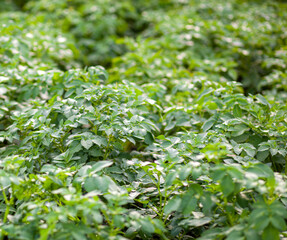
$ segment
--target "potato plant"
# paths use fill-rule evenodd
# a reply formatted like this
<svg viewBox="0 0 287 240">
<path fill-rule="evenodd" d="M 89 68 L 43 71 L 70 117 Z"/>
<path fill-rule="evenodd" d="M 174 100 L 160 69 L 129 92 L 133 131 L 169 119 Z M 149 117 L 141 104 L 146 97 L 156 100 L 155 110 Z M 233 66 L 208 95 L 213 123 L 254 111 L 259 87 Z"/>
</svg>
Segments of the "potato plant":
<svg viewBox="0 0 287 240">
<path fill-rule="evenodd" d="M 92 1 L 40 1 L 6 1 L 0 15 L 0 188 L 0 239 L 25 240 L 100 239 L 145 239 L 256 240 L 285 239 L 287 234 L 286 220 L 287 216 L 287 124 L 285 55 L 286 45 L 286 3 L 278 1 L 202 1 L 137 1 L 129 0 L 119 1 L 112 8 L 110 0 Z M 107 67 L 98 66 L 99 62 Z"/>
</svg>

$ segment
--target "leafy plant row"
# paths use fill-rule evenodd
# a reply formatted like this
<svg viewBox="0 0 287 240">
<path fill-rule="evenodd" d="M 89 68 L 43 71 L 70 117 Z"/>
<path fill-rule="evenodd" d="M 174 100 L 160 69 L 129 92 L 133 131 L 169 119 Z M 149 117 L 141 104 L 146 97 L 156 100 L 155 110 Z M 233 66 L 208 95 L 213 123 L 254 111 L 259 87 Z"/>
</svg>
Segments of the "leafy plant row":
<svg viewBox="0 0 287 240">
<path fill-rule="evenodd" d="M 228 82 L 222 83 L 208 82 L 216 86 L 213 90 L 207 81 L 200 83 L 208 88 L 196 91 L 192 99 L 193 103 L 186 106 L 164 108 L 163 98 L 157 99 L 149 90 L 151 84 L 139 86 L 132 83 L 102 85 L 107 75 L 103 69 L 91 67 L 85 73 L 81 70 L 71 70 L 65 73 L 57 71 L 50 73 L 52 81 L 62 87 L 51 85 L 47 88 L 47 99 L 29 100 L 29 104 L 11 112 L 11 125 L 0 135 L 4 145 L 1 152 L 2 158 L 1 182 L 3 202 L 3 218 L 2 233 L 15 238 L 28 239 L 38 238 L 45 239 L 80 238 L 131 237 L 151 238 L 154 233 L 166 238 L 182 236 L 198 237 L 203 234 L 203 239 L 227 236 L 231 239 L 235 235 L 254 240 L 263 234 L 268 240 L 269 234 L 279 236 L 279 232 L 285 229 L 285 208 L 281 201 L 286 202 L 285 175 L 275 174 L 268 165 L 280 172 L 284 172 L 286 152 L 286 126 L 280 126 L 284 121 L 284 108 L 271 105 L 260 95 L 253 98 L 237 93 L 233 93 L 234 86 Z M 269 109 L 273 113 L 271 118 L 262 114 Z M 279 127 L 283 128 L 280 133 L 271 129 Z M 210 230 L 206 232 L 205 226 L 210 226 Z M 23 238 L 23 232 L 28 235 Z M 191 100 L 189 95 L 186 102 Z M 172 96 L 166 93 L 167 98 Z M 228 91 L 233 94 L 226 95 Z"/>
</svg>

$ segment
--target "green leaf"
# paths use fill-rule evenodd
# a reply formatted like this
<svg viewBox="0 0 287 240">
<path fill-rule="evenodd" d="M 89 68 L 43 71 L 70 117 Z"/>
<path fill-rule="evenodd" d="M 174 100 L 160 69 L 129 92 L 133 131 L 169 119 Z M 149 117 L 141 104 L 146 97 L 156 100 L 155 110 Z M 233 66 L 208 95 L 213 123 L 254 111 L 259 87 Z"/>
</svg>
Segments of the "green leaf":
<svg viewBox="0 0 287 240">
<path fill-rule="evenodd" d="M 275 202 L 274 200 L 270 206 L 270 210 L 271 209 L 273 215 L 275 215 L 279 216 L 283 218 L 287 218 L 287 210 L 285 206 L 280 202 L 277 199 Z"/>
<path fill-rule="evenodd" d="M 81 143 L 78 141 L 73 141 L 71 145 L 69 146 L 70 152 L 71 153 L 73 154 L 79 152 L 82 148 L 82 143 Z"/>
<path fill-rule="evenodd" d="M 248 228 L 250 229 L 247 229 L 244 233 L 246 237 L 246 240 L 262 240 L 261 237 L 262 236 L 259 236 L 258 232 L 254 229 Z"/>
<path fill-rule="evenodd" d="M 200 95 L 198 96 L 197 100 L 198 102 L 203 99 L 203 97 L 207 96 L 208 95 L 214 91 L 214 89 L 210 88 L 208 89 L 204 89 Z"/>
<path fill-rule="evenodd" d="M 192 211 L 194 211 L 197 205 L 197 199 L 195 197 L 193 192 L 190 191 L 183 195 L 181 203 L 180 209 L 183 213 L 184 214 L 191 214 Z"/>
<path fill-rule="evenodd" d="M 191 173 L 192 172 L 192 168 L 186 165 L 187 166 L 183 166 L 180 171 L 179 174 L 179 179 L 182 181 L 186 179 Z"/>
<path fill-rule="evenodd" d="M 231 77 L 233 81 L 237 81 L 238 75 L 237 71 L 233 69 L 230 69 L 228 72 L 229 76 Z"/>
<path fill-rule="evenodd" d="M 203 205 L 203 209 L 202 209 L 204 214 L 206 215 L 211 214 L 213 206 L 215 205 L 215 203 L 211 193 L 206 192 L 205 191 L 201 197 L 201 204 Z"/>
<path fill-rule="evenodd" d="M 153 223 L 155 227 L 155 232 L 160 234 L 164 232 L 166 232 L 166 230 L 164 224 L 161 220 L 157 219 L 153 219 Z"/>
<path fill-rule="evenodd" d="M 202 128 L 204 132 L 205 132 L 211 128 L 214 124 L 216 122 L 213 117 L 209 119 L 203 124 Z"/>
<path fill-rule="evenodd" d="M 150 234 L 155 232 L 155 228 L 153 224 L 150 220 L 146 219 L 145 219 L 141 221 L 141 230 L 146 233 Z"/>
<path fill-rule="evenodd" d="M 256 148 L 252 145 L 248 143 L 244 143 L 242 146 L 244 151 L 246 152 L 248 156 L 253 157 L 255 156 L 256 152 Z"/>
<path fill-rule="evenodd" d="M 174 128 L 176 124 L 176 122 L 174 121 L 169 121 L 168 125 L 166 126 L 164 130 L 167 131 L 168 131 Z"/>
<path fill-rule="evenodd" d="M 101 149 L 96 148 L 98 147 L 94 147 L 89 150 L 89 154 L 94 157 L 99 157 L 104 155 L 102 151 L 101 150 Z"/>
<path fill-rule="evenodd" d="M 153 133 L 147 132 L 145 136 L 144 141 L 146 144 L 150 145 L 154 142 L 154 138 L 152 134 Z"/>
<path fill-rule="evenodd" d="M 235 189 L 235 185 L 231 177 L 229 176 L 231 175 L 226 175 L 221 179 L 220 184 L 221 188 L 224 196 L 226 197 L 230 195 Z"/>
<path fill-rule="evenodd" d="M 237 124 L 233 126 L 228 130 L 232 131 L 232 136 L 235 137 L 241 136 L 243 134 L 248 131 L 249 131 L 249 127 L 245 124 Z"/>
<path fill-rule="evenodd" d="M 95 176 L 94 177 L 90 177 L 86 178 L 85 182 L 84 183 L 84 187 L 87 192 L 90 192 L 95 190 L 99 190 L 103 192 L 106 192 L 109 187 L 109 182 L 110 184 L 109 178 L 105 177 Z"/>
<path fill-rule="evenodd" d="M 202 217 L 204 218 L 194 219 L 187 219 L 180 222 L 179 225 L 184 226 L 188 226 L 197 227 L 205 225 L 211 222 L 212 220 L 212 218 L 208 217 Z"/>
<path fill-rule="evenodd" d="M 275 156 L 278 152 L 279 149 L 273 148 L 271 148 L 269 149 L 272 156 Z"/>
<path fill-rule="evenodd" d="M 232 231 L 228 236 L 226 239 L 227 240 L 245 240 L 244 236 L 242 236 L 242 232 L 240 231 Z"/>
<path fill-rule="evenodd" d="M 46 164 L 41 168 L 40 172 L 51 173 L 55 172 L 58 168 L 55 166 L 50 164 Z"/>
<path fill-rule="evenodd" d="M 7 176 L 0 176 L 0 190 L 3 190 L 7 188 L 11 185 L 11 181 L 9 177 Z"/>
<path fill-rule="evenodd" d="M 262 240 L 280 240 L 279 233 L 280 232 L 276 229 L 270 224 L 269 224 L 267 228 L 264 229 L 262 236 Z"/>
<path fill-rule="evenodd" d="M 179 198 L 174 198 L 170 200 L 169 200 L 167 204 L 164 208 L 164 213 L 166 214 L 170 214 L 172 212 L 177 210 L 180 206 L 182 200 Z"/>
<path fill-rule="evenodd" d="M 104 137 L 100 136 L 96 135 L 98 136 L 93 136 L 93 139 L 92 137 L 91 141 L 100 147 L 102 146 L 106 147 L 107 145 L 107 139 Z"/>
<path fill-rule="evenodd" d="M 266 151 L 259 151 L 257 152 L 256 157 L 259 161 L 263 162 L 269 155 L 269 151 L 268 150 Z"/>
<path fill-rule="evenodd" d="M 93 168 L 89 169 L 89 172 L 94 173 L 98 172 L 103 169 L 112 165 L 114 163 L 111 161 L 100 161 L 96 163 L 91 167 Z"/>
<path fill-rule="evenodd" d="M 166 177 L 165 182 L 165 186 L 167 187 L 171 186 L 176 178 L 177 174 L 177 172 L 173 171 L 169 173 Z"/>
<path fill-rule="evenodd" d="M 262 104 L 266 106 L 271 107 L 269 103 L 262 95 L 258 94 L 257 93 L 256 98 L 261 104 Z"/>
<path fill-rule="evenodd" d="M 267 227 L 270 222 L 270 220 L 268 216 L 266 216 L 262 211 L 261 215 L 257 215 L 260 216 L 256 218 L 254 223 L 255 227 L 258 231 L 262 231 L 263 230 Z M 267 211 L 268 211 L 267 207 L 266 210 Z"/>
<path fill-rule="evenodd" d="M 276 216 L 272 217 L 271 216 L 270 222 L 272 223 L 273 227 L 279 230 L 279 231 L 283 231 L 286 230 L 286 225 L 285 221 L 282 217 Z"/>
<path fill-rule="evenodd" d="M 90 139 L 87 140 L 83 139 L 81 141 L 81 145 L 88 150 L 88 149 L 92 147 L 93 143 L 94 142 Z"/>
<path fill-rule="evenodd" d="M 163 148 L 167 148 L 171 146 L 172 145 L 173 145 L 171 141 L 167 140 L 169 141 L 164 141 L 162 142 L 162 146 Z"/>
<path fill-rule="evenodd" d="M 226 170 L 224 169 L 218 169 L 214 171 L 211 173 L 212 180 L 213 179 L 215 181 L 221 180 L 225 175 L 226 174 Z"/>
<path fill-rule="evenodd" d="M 256 174 L 259 177 L 270 178 L 274 178 L 274 172 L 265 164 L 257 163 L 259 164 L 255 164 L 253 167 L 249 167 L 247 170 L 247 172 L 251 172 Z"/>
<path fill-rule="evenodd" d="M 242 111 L 239 105 L 240 104 L 236 104 L 235 106 L 234 104 L 233 113 L 234 116 L 239 118 L 242 117 Z"/>
</svg>

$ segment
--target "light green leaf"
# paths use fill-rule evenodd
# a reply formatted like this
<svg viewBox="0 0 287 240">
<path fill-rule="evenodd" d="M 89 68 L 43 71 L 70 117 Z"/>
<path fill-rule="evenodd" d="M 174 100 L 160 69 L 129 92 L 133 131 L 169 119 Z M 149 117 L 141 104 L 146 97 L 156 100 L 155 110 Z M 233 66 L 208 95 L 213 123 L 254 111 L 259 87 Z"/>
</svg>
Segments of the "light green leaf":
<svg viewBox="0 0 287 240">
<path fill-rule="evenodd" d="M 164 213 L 166 214 L 170 214 L 172 212 L 177 210 L 180 206 L 182 200 L 179 198 L 174 198 L 170 200 L 169 200 L 167 204 L 164 208 Z"/>
<path fill-rule="evenodd" d="M 169 173 L 166 177 L 165 182 L 165 186 L 167 187 L 171 186 L 176 178 L 177 174 L 177 172 L 173 171 Z"/>
<path fill-rule="evenodd" d="M 242 117 L 242 111 L 239 105 L 240 104 L 236 104 L 235 106 L 234 104 L 233 113 L 234 116 L 239 118 Z"/>
<path fill-rule="evenodd" d="M 81 141 L 81 145 L 88 150 L 91 146 L 92 148 L 93 143 L 92 140 L 88 139 L 89 140 L 82 139 Z"/>
<path fill-rule="evenodd" d="M 180 171 L 179 174 L 179 179 L 182 181 L 186 179 L 190 174 L 192 172 L 192 168 L 191 167 L 186 165 L 187 166 L 183 166 Z"/>
<path fill-rule="evenodd" d="M 231 175 L 226 175 L 221 179 L 220 184 L 221 188 L 223 193 L 225 197 L 229 196 L 235 189 L 235 185 L 231 177 L 229 176 Z"/>
<path fill-rule="evenodd" d="M 96 163 L 95 163 L 89 171 L 92 173 L 95 173 L 107 167 L 112 165 L 114 163 L 111 161 L 100 161 Z"/>
<path fill-rule="evenodd" d="M 248 156 L 253 157 L 255 156 L 256 152 L 256 148 L 252 145 L 248 143 L 244 143 L 242 146 L 244 151 L 246 152 Z"/>
<path fill-rule="evenodd" d="M 262 104 L 266 106 L 271 107 L 271 106 L 267 100 L 266 101 L 265 97 L 261 96 L 263 95 L 257 94 L 256 99 Z"/>
<path fill-rule="evenodd" d="M 208 217 L 202 217 L 204 218 L 194 219 L 187 219 L 180 222 L 179 225 L 184 226 L 188 226 L 197 227 L 202 226 L 211 222 L 212 220 L 212 218 Z"/>
<path fill-rule="evenodd" d="M 107 139 L 104 137 L 100 136 L 96 135 L 98 136 L 93 136 L 93 138 L 91 139 L 93 143 L 94 143 L 100 147 L 102 146 L 106 147 L 107 145 Z"/>
<path fill-rule="evenodd" d="M 203 124 L 202 128 L 204 132 L 205 132 L 211 128 L 214 124 L 216 122 L 213 117 L 209 119 Z"/>
<path fill-rule="evenodd" d="M 145 219 L 141 221 L 141 230 L 146 233 L 150 234 L 155 232 L 155 228 L 152 222 L 147 219 Z"/>
<path fill-rule="evenodd" d="M 103 192 L 104 192 L 108 189 L 110 181 L 108 180 L 110 179 L 104 176 L 103 177 L 99 176 L 93 176 L 95 177 L 90 177 L 86 178 L 85 182 L 84 183 L 84 187 L 87 192 L 90 192 L 95 190 L 99 190 Z"/>
</svg>

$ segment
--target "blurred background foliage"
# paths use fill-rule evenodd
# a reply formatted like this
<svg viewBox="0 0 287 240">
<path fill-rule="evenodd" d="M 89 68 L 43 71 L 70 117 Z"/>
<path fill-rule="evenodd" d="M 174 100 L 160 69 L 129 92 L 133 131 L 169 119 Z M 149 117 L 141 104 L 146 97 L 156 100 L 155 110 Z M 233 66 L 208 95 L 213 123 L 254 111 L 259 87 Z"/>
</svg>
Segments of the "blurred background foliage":
<svg viewBox="0 0 287 240">
<path fill-rule="evenodd" d="M 82 66 L 101 65 L 108 68 L 112 67 L 111 72 L 115 74 L 116 78 L 132 71 L 124 65 L 131 65 L 139 70 L 143 64 L 138 62 L 140 58 L 150 58 L 151 55 L 158 54 L 154 61 L 171 62 L 165 67 L 177 69 L 181 68 L 191 73 L 202 72 L 219 75 L 242 83 L 245 90 L 244 94 L 271 91 L 276 84 L 280 95 L 280 89 L 284 90 L 286 61 L 286 24 L 287 12 L 286 1 L 245 1 L 233 0 L 226 2 L 221 1 L 175 0 L 140 1 L 134 0 L 115 1 L 111 0 L 86 1 L 72 0 L 17 0 L 1 0 L 1 12 L 19 11 L 27 13 L 25 31 L 31 27 L 35 29 L 40 28 L 43 23 L 51 26 L 51 31 L 44 29 L 48 35 L 55 29 L 74 41 L 74 47 L 69 46 L 73 52 L 77 52 L 70 61 L 75 61 Z M 67 69 L 74 64 L 64 64 L 58 59 L 54 59 L 60 69 Z M 158 69 L 154 63 L 148 63 L 152 68 L 156 67 L 158 73 L 165 64 L 161 64 Z M 278 83 L 274 76 L 279 74 L 284 83 Z M 125 56 L 120 60 L 116 60 L 120 56 Z M 11 21 L 16 14 L 12 13 Z"/>
<path fill-rule="evenodd" d="M 284 79 L 286 64 L 286 27 L 287 9 L 285 1 L 244 1 L 232 0 L 227 2 L 213 1 L 184 0 L 180 1 L 172 0 L 143 1 L 131 0 L 120 1 L 106 0 L 90 1 L 68 0 L 24 0 L 1 0 L 1 11 L 21 11 L 27 14 L 25 30 L 31 26 L 35 29 L 44 23 L 64 34 L 68 34 L 74 41 L 74 47 L 69 46 L 72 51 L 78 51 L 71 61 L 75 60 L 82 66 L 101 65 L 108 68 L 112 67 L 112 72 L 116 74 L 116 78 L 128 69 L 114 58 L 125 55 L 121 60 L 139 70 L 141 66 L 135 58 L 148 57 L 144 53 L 155 54 L 161 52 L 155 61 L 170 61 L 175 69 L 182 68 L 191 73 L 202 71 L 220 75 L 242 83 L 246 94 L 259 92 L 270 91 L 275 84 L 279 90 L 283 88 L 285 84 L 279 85 L 274 78 L 277 73 Z M 55 60 L 61 69 L 69 68 L 72 64 L 67 65 Z M 12 13 L 11 21 L 16 13 Z M 46 28 L 45 33 L 51 34 Z M 157 64 L 151 64 L 152 68 Z"/>
</svg>

